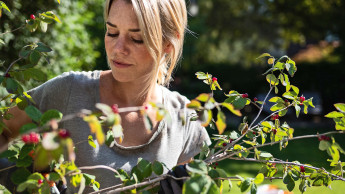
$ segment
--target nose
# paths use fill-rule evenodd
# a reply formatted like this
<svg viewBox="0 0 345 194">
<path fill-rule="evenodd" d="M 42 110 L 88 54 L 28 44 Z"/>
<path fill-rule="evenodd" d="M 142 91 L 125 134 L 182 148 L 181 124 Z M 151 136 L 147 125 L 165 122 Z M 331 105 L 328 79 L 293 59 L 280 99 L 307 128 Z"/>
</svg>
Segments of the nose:
<svg viewBox="0 0 345 194">
<path fill-rule="evenodd" d="M 116 54 L 128 55 L 129 54 L 129 50 L 127 44 L 128 46 L 126 39 L 126 37 L 120 36 L 116 39 L 115 43 L 114 50 Z"/>
</svg>

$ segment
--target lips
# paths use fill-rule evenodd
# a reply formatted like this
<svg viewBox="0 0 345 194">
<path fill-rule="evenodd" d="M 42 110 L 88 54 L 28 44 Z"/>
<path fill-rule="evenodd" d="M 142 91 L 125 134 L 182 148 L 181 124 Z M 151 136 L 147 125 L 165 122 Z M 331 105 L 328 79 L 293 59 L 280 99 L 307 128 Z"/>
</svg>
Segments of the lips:
<svg viewBox="0 0 345 194">
<path fill-rule="evenodd" d="M 112 60 L 112 63 L 115 67 L 120 68 L 127 68 L 133 65 L 131 64 L 125 63 L 120 61 Z"/>
</svg>

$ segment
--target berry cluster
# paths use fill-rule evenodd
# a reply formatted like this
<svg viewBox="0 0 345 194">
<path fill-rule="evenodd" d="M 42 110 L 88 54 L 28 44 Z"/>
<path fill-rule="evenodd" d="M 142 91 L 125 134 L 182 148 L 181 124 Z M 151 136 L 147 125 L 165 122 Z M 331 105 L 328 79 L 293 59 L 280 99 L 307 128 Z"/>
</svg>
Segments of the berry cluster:
<svg viewBox="0 0 345 194">
<path fill-rule="evenodd" d="M 304 166 L 300 166 L 300 172 L 304 173 L 305 171 L 305 170 Z"/>
<path fill-rule="evenodd" d="M 22 141 L 26 144 L 36 144 L 40 141 L 40 137 L 38 133 L 32 132 L 31 133 L 23 135 L 22 137 Z"/>
<path fill-rule="evenodd" d="M 325 135 L 322 135 L 318 137 L 319 142 L 320 141 L 324 140 L 325 141 L 330 141 L 331 139 L 331 138 Z"/>
<path fill-rule="evenodd" d="M 118 114 L 119 113 L 118 106 L 117 104 L 113 104 L 111 107 L 111 108 L 113 112 L 113 113 Z"/>
<path fill-rule="evenodd" d="M 60 138 L 64 139 L 70 137 L 70 135 L 69 131 L 68 131 L 65 129 L 60 129 L 58 134 Z"/>
<path fill-rule="evenodd" d="M 271 116 L 271 120 L 274 120 L 279 119 L 279 115 L 277 114 L 275 114 Z"/>
<path fill-rule="evenodd" d="M 248 98 L 250 96 L 246 93 L 244 94 L 242 94 L 241 97 L 244 98 Z"/>
<path fill-rule="evenodd" d="M 299 98 L 300 104 L 301 105 L 303 105 L 304 100 L 305 102 L 305 98 L 306 97 L 302 96 Z"/>
</svg>

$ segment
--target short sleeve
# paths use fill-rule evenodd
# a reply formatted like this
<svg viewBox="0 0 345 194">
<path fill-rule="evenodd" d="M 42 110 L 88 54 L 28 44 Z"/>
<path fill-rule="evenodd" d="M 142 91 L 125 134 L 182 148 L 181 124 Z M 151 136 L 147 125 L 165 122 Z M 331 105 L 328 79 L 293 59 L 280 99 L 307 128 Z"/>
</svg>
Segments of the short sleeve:
<svg viewBox="0 0 345 194">
<path fill-rule="evenodd" d="M 191 121 L 190 118 L 187 118 L 184 133 L 184 144 L 182 152 L 178 160 L 178 163 L 182 163 L 190 160 L 191 158 L 200 153 L 201 150 L 204 142 L 209 146 L 210 144 L 211 146 L 211 141 L 209 136 L 205 128 L 200 125 L 202 124 L 198 121 Z"/>
<path fill-rule="evenodd" d="M 67 107 L 68 100 L 70 95 L 70 90 L 73 80 L 73 76 L 70 72 L 66 72 L 61 75 L 54 78 L 35 88 L 28 91 L 28 93 L 32 98 L 36 104 L 32 104 L 35 106 L 40 110 L 44 112 L 50 109 L 56 109 L 61 112 L 65 111 L 63 109 Z"/>
</svg>

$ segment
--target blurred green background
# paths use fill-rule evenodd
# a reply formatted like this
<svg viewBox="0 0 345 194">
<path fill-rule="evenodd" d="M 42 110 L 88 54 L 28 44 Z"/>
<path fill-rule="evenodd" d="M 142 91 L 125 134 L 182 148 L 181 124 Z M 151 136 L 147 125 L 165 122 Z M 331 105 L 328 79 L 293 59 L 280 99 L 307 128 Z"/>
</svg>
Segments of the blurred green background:
<svg viewBox="0 0 345 194">
<path fill-rule="evenodd" d="M 183 58 L 175 74 L 175 81 L 171 83 L 171 89 L 176 90 L 190 98 L 195 98 L 200 92 L 208 92 L 208 87 L 196 79 L 194 73 L 198 71 L 208 72 L 217 77 L 223 91 L 216 93 L 216 97 L 219 101 L 225 99 L 223 95 L 231 90 L 236 90 L 241 93 L 248 93 L 251 99 L 258 97 L 260 101 L 268 90 L 267 83 L 262 75 L 268 68 L 264 60 L 255 60 L 262 53 L 267 52 L 277 57 L 287 55 L 297 62 L 298 71 L 290 83 L 299 87 L 302 94 L 308 97 L 314 96 L 314 103 L 318 107 L 307 116 L 303 115 L 297 120 L 292 112 L 283 118 L 296 130 L 296 134 L 312 134 L 334 129 L 332 121 L 322 116 L 334 110 L 333 104 L 339 102 L 345 102 L 345 70 L 344 66 L 345 56 L 344 42 L 345 38 L 345 0 L 191 0 L 187 2 L 189 13 L 189 32 L 186 36 Z M 39 30 L 33 33 L 24 30 L 20 30 L 0 36 L 6 44 L 0 44 L 0 73 L 4 72 L 11 62 L 16 59 L 21 48 L 26 45 L 39 40 L 53 48 L 54 52 L 49 55 L 50 65 L 41 59 L 39 67 L 48 74 L 48 79 L 67 71 L 73 70 L 78 71 L 82 70 L 107 69 L 103 39 L 105 31 L 103 16 L 103 8 L 104 0 L 62 0 L 60 5 L 54 0 L 3 0 L 12 12 L 12 15 L 4 11 L 0 20 L 0 33 L 5 32 L 23 25 L 30 15 L 52 10 L 58 15 L 62 23 L 49 25 L 47 33 L 43 33 Z M 316 139 L 291 143 L 284 152 L 273 152 L 275 156 L 317 165 L 329 165 L 321 162 L 328 158 L 326 153 L 317 152 L 318 142 Z M 238 167 L 239 162 L 224 162 L 219 165 L 227 168 L 235 174 L 240 172 L 247 174 L 257 173 L 260 165 L 251 163 Z M 248 107 L 242 111 L 250 121 L 257 110 L 252 107 Z M 234 130 L 241 119 L 230 116 L 229 129 Z M 339 142 L 343 146 L 345 139 L 340 137 Z M 34 86 L 41 83 L 34 82 L 29 85 Z M 345 185 L 341 184 L 341 188 L 345 191 Z M 268 110 L 263 112 L 264 116 L 268 114 Z M 273 146 L 271 150 L 279 150 Z M 280 88 L 279 95 L 284 91 Z"/>
</svg>

